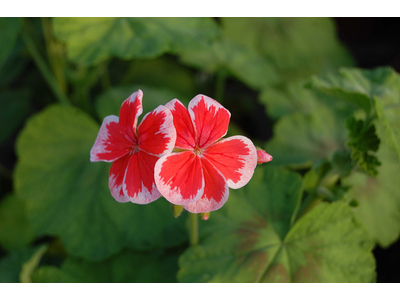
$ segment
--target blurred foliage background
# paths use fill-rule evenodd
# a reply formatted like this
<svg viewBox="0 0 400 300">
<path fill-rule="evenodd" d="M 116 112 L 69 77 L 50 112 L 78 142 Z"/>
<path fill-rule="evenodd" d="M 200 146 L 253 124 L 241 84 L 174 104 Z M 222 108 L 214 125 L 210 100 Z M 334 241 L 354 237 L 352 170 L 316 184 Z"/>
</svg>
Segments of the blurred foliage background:
<svg viewBox="0 0 400 300">
<path fill-rule="evenodd" d="M 358 282 L 400 282 L 400 192 L 398 182 L 400 150 L 400 78 L 396 71 L 400 69 L 400 19 L 359 18 L 0 18 L 0 254 L 0 282 Z M 258 167 L 251 182 L 243 189 L 231 190 L 228 202 L 207 221 L 200 223 L 200 246 L 189 247 L 185 213 L 175 220 L 166 199 L 161 199 L 146 206 L 116 203 L 108 189 L 109 163 L 89 163 L 89 153 L 103 118 L 111 114 L 118 115 L 121 103 L 139 87 L 143 92 L 144 114 L 176 97 L 186 105 L 196 94 L 205 94 L 222 103 L 232 114 L 228 135 L 243 134 L 274 157 L 273 162 Z"/>
</svg>

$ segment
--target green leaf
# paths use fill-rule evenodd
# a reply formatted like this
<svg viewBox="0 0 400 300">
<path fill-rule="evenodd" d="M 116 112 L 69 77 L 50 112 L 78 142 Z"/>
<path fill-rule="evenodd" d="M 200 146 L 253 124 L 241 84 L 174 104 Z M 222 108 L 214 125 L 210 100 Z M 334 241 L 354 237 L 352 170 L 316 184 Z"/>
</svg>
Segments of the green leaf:
<svg viewBox="0 0 400 300">
<path fill-rule="evenodd" d="M 62 283 L 66 282 L 73 283 L 79 282 L 84 283 L 106 283 L 141 282 L 145 283 L 176 282 L 176 273 L 178 268 L 177 255 L 168 255 L 160 253 L 148 253 L 144 254 L 138 252 L 126 251 L 118 255 L 101 263 L 93 263 L 78 259 L 68 258 L 64 262 L 60 268 L 49 266 L 43 266 L 36 271 L 33 275 L 33 282 L 52 283 Z"/>
<path fill-rule="evenodd" d="M 354 213 L 358 220 L 364 224 L 372 238 L 382 247 L 387 247 L 398 239 L 400 235 L 400 187 L 398 183 L 398 175 L 400 171 L 400 166 L 396 154 L 391 151 L 385 143 L 381 143 L 377 155 L 382 164 L 378 169 L 379 173 L 377 177 L 373 178 L 361 173 L 356 173 L 343 180 L 344 184 L 353 186 L 349 193 L 351 199 L 355 199 L 359 205 L 353 209 Z M 377 130 L 379 135 L 385 131 L 382 125 L 378 125 Z"/>
<path fill-rule="evenodd" d="M 312 168 L 305 173 L 303 180 L 303 187 L 304 191 L 309 192 L 315 189 L 320 185 L 321 181 L 325 176 L 330 171 L 332 167 L 328 160 L 320 160 L 313 164 Z"/>
<path fill-rule="evenodd" d="M 0 56 L 0 70 L 5 62 L 12 52 L 14 48 L 19 32 L 22 26 L 22 18 L 10 18 L 2 17 L 0 20 L 0 43 L 1 47 Z"/>
<path fill-rule="evenodd" d="M 379 120 L 385 125 L 386 130 L 385 134 L 382 133 L 381 137 L 385 136 L 385 140 L 390 150 L 397 151 L 399 163 L 400 161 L 400 76 L 392 70 L 390 77 L 385 84 L 385 87 L 387 87 L 387 92 L 379 96 L 374 98 L 375 109 Z"/>
<path fill-rule="evenodd" d="M 305 88 L 306 83 L 303 78 L 300 80 L 287 83 L 284 87 L 279 88 L 272 87 L 264 88 L 259 95 L 259 99 L 260 103 L 264 104 L 266 108 L 266 112 L 272 119 L 278 119 L 286 115 L 300 112 L 303 113 L 308 114 L 319 108 L 320 103 L 334 110 L 340 115 L 346 116 L 352 114 L 355 110 L 356 107 L 342 101 L 334 97 L 315 91 Z"/>
<path fill-rule="evenodd" d="M 67 251 L 73 255 L 95 260 L 100 260 L 118 252 L 123 248 L 145 249 L 167 247 L 183 243 L 187 238 L 183 219 L 174 219 L 170 211 L 169 203 L 162 198 L 155 202 L 144 206 L 128 203 L 118 203 L 111 197 L 108 185 L 109 163 L 90 163 L 89 154 L 99 130 L 99 125 L 78 109 L 69 106 L 53 105 L 30 119 L 18 139 L 17 144 L 18 161 L 15 173 L 15 188 L 18 195 L 26 201 L 28 221 L 39 234 L 59 235 Z"/>
<path fill-rule="evenodd" d="M 380 98 L 376 98 L 375 102 L 375 106 L 377 113 L 378 117 L 386 127 L 386 131 L 384 135 L 383 133 L 381 137 L 385 136 L 385 140 L 389 148 L 397 153 L 398 157 L 398 161 L 400 162 L 400 102 L 390 105 L 385 106 L 382 102 Z"/>
<path fill-rule="evenodd" d="M 352 159 L 351 157 L 352 151 L 348 149 L 344 149 L 346 150 L 339 150 L 334 153 L 332 159 L 332 164 L 334 168 L 338 171 L 340 177 L 344 178 L 351 174 L 351 173 L 355 167 L 355 163 Z"/>
<path fill-rule="evenodd" d="M 112 115 L 118 115 L 122 104 L 130 95 L 140 89 L 143 91 L 143 112 L 142 117 L 160 105 L 164 105 L 168 102 L 177 97 L 183 104 L 187 106 L 190 100 L 181 97 L 174 92 L 164 88 L 158 88 L 142 85 L 132 85 L 130 86 L 122 86 L 109 89 L 98 97 L 96 101 L 95 106 L 98 116 L 102 119 L 107 116 Z"/>
<path fill-rule="evenodd" d="M 341 69 L 338 74 L 333 74 L 323 77 L 313 77 L 309 85 L 312 89 L 341 98 L 349 102 L 357 105 L 368 112 L 371 110 L 371 104 L 373 104 L 379 120 L 386 126 L 385 140 L 391 149 L 397 152 L 400 160 L 400 77 L 394 70 L 389 67 L 383 67 L 372 70 L 350 69 L 345 68 Z"/>
<path fill-rule="evenodd" d="M 357 120 L 353 117 L 346 120 L 346 126 L 349 131 L 349 139 L 346 144 L 351 150 L 351 158 L 355 161 L 358 166 L 360 170 L 366 173 L 371 176 L 375 177 L 378 173 L 376 169 L 381 164 L 378 159 L 374 155 L 370 154 L 370 151 L 376 152 L 378 150 L 380 141 L 376 134 L 375 126 L 372 124 L 362 120 Z"/>
<path fill-rule="evenodd" d="M 346 132 L 344 124 L 344 119 L 331 109 L 321 105 L 308 114 L 296 113 L 282 117 L 276 124 L 274 128 L 274 137 L 269 141 L 265 147 L 266 151 L 272 155 L 274 159 L 270 164 L 277 165 L 285 165 L 293 167 L 311 166 L 312 163 L 320 159 L 326 158 L 333 154 L 334 151 L 342 148 L 346 139 Z"/>
<path fill-rule="evenodd" d="M 37 249 L 38 248 L 23 248 L 11 253 L 0 260 L 0 283 L 19 283 L 19 275 L 21 271 L 23 264 L 30 259 Z"/>
<path fill-rule="evenodd" d="M 354 104 L 368 112 L 371 110 L 371 104 L 374 97 L 382 98 L 390 97 L 391 99 L 395 90 L 396 95 L 399 95 L 400 91 L 398 87 L 400 80 L 394 71 L 388 67 L 378 68 L 372 70 L 365 70 L 354 68 L 341 68 L 338 73 L 332 73 L 322 77 L 313 76 L 309 85 L 310 88 L 342 99 Z"/>
<path fill-rule="evenodd" d="M 8 57 L 4 63 L 2 67 L 0 67 L 0 88 L 5 91 L 11 84 L 23 76 L 23 74 L 26 68 L 31 61 L 31 57 L 25 55 L 23 51 L 26 51 L 25 46 L 21 40 L 17 42 L 12 53 Z"/>
<path fill-rule="evenodd" d="M 27 91 L 21 90 L 19 91 L 6 91 L 0 93 L 0 128 L 2 129 L 0 132 L 0 144 L 12 135 L 24 121 L 31 108 L 30 99 L 30 93 Z"/>
<path fill-rule="evenodd" d="M 182 95 L 187 96 L 190 100 L 195 94 L 197 81 L 193 70 L 183 65 L 178 63 L 175 57 L 165 55 L 154 59 L 136 59 L 130 62 L 128 70 L 123 74 L 123 78 L 120 82 L 121 85 L 132 85 L 132 82 L 139 86 L 146 86 L 157 87 L 159 90 L 164 88 L 176 92 L 177 95 Z M 118 70 L 113 73 L 111 68 L 110 77 L 114 78 L 121 75 L 122 72 Z"/>
<path fill-rule="evenodd" d="M 10 194 L 3 199 L 0 203 L 0 243 L 4 248 L 8 250 L 12 250 L 20 248 L 27 245 L 35 238 L 35 234 L 33 228 L 28 224 L 26 216 L 26 203 L 22 200 L 13 194 Z"/>
<path fill-rule="evenodd" d="M 370 240 L 364 228 L 354 220 L 354 217 L 348 206 L 339 202 L 331 204 L 322 203 L 306 215 L 297 223 L 293 227 L 284 240 L 285 248 L 282 249 L 282 253 L 286 252 L 290 265 L 285 265 L 290 268 L 291 278 L 292 282 L 373 282 L 375 279 L 375 262 L 372 252 L 373 244 Z M 263 280 L 268 280 L 274 278 L 274 272 L 267 272 Z M 271 269 L 279 267 L 280 260 L 277 260 L 271 267 Z"/>
<path fill-rule="evenodd" d="M 341 202 L 330 204 L 322 203 L 309 212 L 292 226 L 292 220 L 301 197 L 301 179 L 294 173 L 271 168 L 257 169 L 252 181 L 236 193 L 232 193 L 228 203 L 220 210 L 214 213 L 199 245 L 188 249 L 181 257 L 179 263 L 178 280 L 182 282 L 372 282 L 375 278 L 375 262 L 371 251 L 373 245 L 363 227 L 356 222 L 349 207 Z"/>
<path fill-rule="evenodd" d="M 124 59 L 141 58 L 150 58 L 158 56 L 166 52 L 178 53 L 208 46 L 219 34 L 219 30 L 215 22 L 210 18 L 54 18 L 53 23 L 55 36 L 67 44 L 67 51 L 69 59 L 75 62 L 85 64 L 95 64 L 112 56 Z"/>
<path fill-rule="evenodd" d="M 210 73 L 216 72 L 221 68 L 226 69 L 234 76 L 252 88 L 257 89 L 262 87 L 269 86 L 277 82 L 277 75 L 274 69 L 269 62 L 254 51 L 239 44 L 224 38 L 224 39 L 214 42 L 211 47 L 204 49 L 196 49 L 190 52 L 186 52 L 181 55 L 181 61 L 186 64 L 202 69 Z"/>
<path fill-rule="evenodd" d="M 317 107 L 318 101 L 312 92 L 304 88 L 302 82 L 293 83 L 287 84 L 286 88 L 282 91 L 272 87 L 263 89 L 259 96 L 259 101 L 266 106 L 266 112 L 270 117 L 274 119 L 278 119 L 286 115 L 298 112 L 310 113 L 312 111 Z"/>
<path fill-rule="evenodd" d="M 221 18 L 223 30 L 226 36 L 233 41 L 256 52 L 262 57 L 267 59 L 268 63 L 274 67 L 278 74 L 280 81 L 285 84 L 289 81 L 305 78 L 313 74 L 322 74 L 327 71 L 335 69 L 342 66 L 352 66 L 352 60 L 346 50 L 340 44 L 337 38 L 334 23 L 331 19 L 325 18 Z"/>
<path fill-rule="evenodd" d="M 301 193 L 301 177 L 294 172 L 282 171 L 276 168 L 262 168 L 257 169 L 249 183 L 244 188 L 237 190 L 230 190 L 230 196 L 228 201 L 220 210 L 213 212 L 211 217 L 208 221 L 201 224 L 204 229 L 202 233 L 202 241 L 201 246 L 193 247 L 186 251 L 180 259 L 180 270 L 178 274 L 178 280 L 182 282 L 255 282 L 263 274 L 268 263 L 268 258 L 274 257 L 279 250 L 282 239 L 290 228 L 291 220 L 299 204 Z"/>
</svg>

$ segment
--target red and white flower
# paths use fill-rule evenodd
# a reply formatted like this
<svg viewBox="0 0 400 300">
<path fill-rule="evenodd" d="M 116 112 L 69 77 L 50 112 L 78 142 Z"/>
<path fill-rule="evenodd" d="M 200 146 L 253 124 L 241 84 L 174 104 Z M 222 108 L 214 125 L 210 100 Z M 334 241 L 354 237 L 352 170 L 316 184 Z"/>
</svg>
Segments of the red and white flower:
<svg viewBox="0 0 400 300">
<path fill-rule="evenodd" d="M 109 187 L 112 195 L 118 202 L 127 202 L 129 201 L 140 204 L 146 204 L 158 199 L 161 195 L 158 190 L 154 181 L 154 168 L 158 159 L 164 155 L 171 153 L 174 147 L 176 139 L 176 133 L 173 123 L 173 117 L 169 109 L 161 105 L 143 117 L 141 124 L 137 127 L 138 118 L 142 113 L 142 100 L 143 94 L 140 89 L 125 100 L 121 106 L 119 117 L 113 115 L 105 117 L 96 140 L 90 152 L 90 160 L 93 162 L 100 161 L 113 162 L 110 170 L 109 179 Z"/>
<path fill-rule="evenodd" d="M 235 189 L 242 187 L 251 179 L 257 164 L 257 155 L 256 148 L 250 140 L 243 136 L 234 136 L 225 139 L 221 139 L 227 132 L 231 113 L 216 101 L 204 95 L 198 95 L 190 101 L 188 109 L 176 98 L 165 105 L 172 113 L 177 135 L 175 148 L 179 148 L 179 152 L 166 155 L 159 159 L 155 167 L 155 182 L 162 195 L 171 203 L 184 206 L 187 211 L 194 213 L 209 212 L 221 208 L 228 199 L 229 191 L 228 187 Z"/>
</svg>

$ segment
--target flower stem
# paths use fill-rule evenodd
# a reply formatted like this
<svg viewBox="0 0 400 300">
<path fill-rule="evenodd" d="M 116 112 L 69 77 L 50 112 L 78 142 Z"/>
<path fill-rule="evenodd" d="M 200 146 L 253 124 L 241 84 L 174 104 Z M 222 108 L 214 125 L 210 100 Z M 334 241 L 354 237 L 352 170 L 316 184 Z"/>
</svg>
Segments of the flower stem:
<svg viewBox="0 0 400 300">
<path fill-rule="evenodd" d="M 303 201 L 300 206 L 295 213 L 296 217 L 293 219 L 293 223 L 299 219 L 309 211 L 323 199 L 318 191 L 322 188 L 328 191 L 333 187 L 340 177 L 336 170 L 332 170 L 326 174 L 321 178 L 319 179 L 318 183 Z"/>
<path fill-rule="evenodd" d="M 100 73 L 101 71 L 101 82 L 103 90 L 105 91 L 111 88 L 111 81 L 109 72 L 108 68 L 109 64 L 109 61 L 105 61 L 104 63 L 103 61 L 102 67 Z"/>
<path fill-rule="evenodd" d="M 49 68 L 44 60 L 40 54 L 33 41 L 26 30 L 22 29 L 21 34 L 22 38 L 34 61 L 45 79 L 56 97 L 59 102 L 63 104 L 69 104 L 69 100 L 59 87 L 57 82 Z"/>
<path fill-rule="evenodd" d="M 48 59 L 59 88 L 65 94 L 67 90 L 67 83 L 65 73 L 65 68 L 66 62 L 64 53 L 64 49 L 63 45 L 55 40 L 51 23 L 50 18 L 46 17 L 41 18 L 42 23 L 43 33 L 47 49 Z"/>
<path fill-rule="evenodd" d="M 219 71 L 218 69 L 217 75 L 215 91 L 215 99 L 219 102 L 221 103 L 223 100 L 225 88 L 226 79 L 227 77 L 227 73 L 225 69 L 220 69 Z"/>
<path fill-rule="evenodd" d="M 190 244 L 191 246 L 195 246 L 197 245 L 199 240 L 198 231 L 198 218 L 197 214 L 191 213 L 190 214 L 190 227 L 189 231 L 190 239 Z"/>
</svg>

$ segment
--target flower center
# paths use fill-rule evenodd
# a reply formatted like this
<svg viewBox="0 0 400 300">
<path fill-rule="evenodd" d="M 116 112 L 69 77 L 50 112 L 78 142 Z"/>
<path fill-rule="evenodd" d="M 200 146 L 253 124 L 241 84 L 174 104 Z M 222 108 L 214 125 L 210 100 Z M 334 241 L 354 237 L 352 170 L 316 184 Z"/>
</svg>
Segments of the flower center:
<svg viewBox="0 0 400 300">
<path fill-rule="evenodd" d="M 136 146 L 132 146 L 131 151 L 130 149 L 129 155 L 133 155 L 134 153 L 139 152 L 139 149 L 137 144 Z"/>
<path fill-rule="evenodd" d="M 197 144 L 194 150 L 194 153 L 197 155 L 201 155 L 202 150 L 201 149 Z"/>
</svg>

